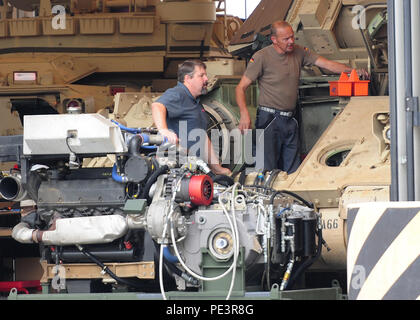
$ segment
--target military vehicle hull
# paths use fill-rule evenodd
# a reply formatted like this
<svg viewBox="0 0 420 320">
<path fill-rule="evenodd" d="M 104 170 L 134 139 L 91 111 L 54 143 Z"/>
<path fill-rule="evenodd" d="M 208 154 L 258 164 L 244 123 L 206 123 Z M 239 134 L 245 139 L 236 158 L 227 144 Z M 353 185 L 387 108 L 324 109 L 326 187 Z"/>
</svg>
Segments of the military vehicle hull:
<svg viewBox="0 0 420 320">
<path fill-rule="evenodd" d="M 157 1 L 153 0 L 139 1 L 32 1 L 5 1 L 0 7 L 1 16 L 0 23 L 0 95 L 2 99 L 2 127 L 0 135 L 20 134 L 23 126 L 17 124 L 16 117 L 22 118 L 26 114 L 68 113 L 78 109 L 82 112 L 93 113 L 102 110 L 113 111 L 115 92 L 162 92 L 176 83 L 177 64 L 188 58 L 218 59 L 225 58 L 223 74 L 240 74 L 243 70 L 244 63 L 236 63 L 224 48 L 232 33 L 242 23 L 240 19 L 215 13 L 226 13 L 221 5 L 225 1 Z M 231 71 L 226 68 L 231 63 Z"/>
</svg>

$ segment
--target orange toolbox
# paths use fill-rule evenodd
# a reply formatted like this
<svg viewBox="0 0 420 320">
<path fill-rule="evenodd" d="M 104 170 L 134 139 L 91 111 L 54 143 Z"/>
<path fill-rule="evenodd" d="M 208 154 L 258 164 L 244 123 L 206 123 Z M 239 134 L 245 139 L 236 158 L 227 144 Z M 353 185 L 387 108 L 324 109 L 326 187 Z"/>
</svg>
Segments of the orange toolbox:
<svg viewBox="0 0 420 320">
<path fill-rule="evenodd" d="M 330 96 L 368 96 L 369 86 L 370 80 L 359 80 L 357 73 L 354 68 L 348 78 L 347 73 L 342 72 L 340 77 L 338 81 L 330 81 Z"/>
</svg>

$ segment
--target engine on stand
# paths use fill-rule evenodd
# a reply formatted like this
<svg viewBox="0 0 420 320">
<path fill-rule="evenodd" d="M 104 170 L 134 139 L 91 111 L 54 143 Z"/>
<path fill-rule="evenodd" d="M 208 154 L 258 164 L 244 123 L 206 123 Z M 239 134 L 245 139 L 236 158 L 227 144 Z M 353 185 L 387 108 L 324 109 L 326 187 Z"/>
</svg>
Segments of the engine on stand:
<svg viewBox="0 0 420 320">
<path fill-rule="evenodd" d="M 50 273 L 53 267 L 65 266 L 67 282 L 73 279 L 90 281 L 95 278 L 115 288 L 123 286 L 130 290 L 145 292 L 161 292 L 164 299 L 169 292 L 223 292 L 227 298 L 238 292 L 253 291 L 268 291 L 276 282 L 280 290 L 292 289 L 300 276 L 320 256 L 322 244 L 320 217 L 311 204 L 291 192 L 279 191 L 260 185 L 243 185 L 229 177 L 214 175 L 203 160 L 189 156 L 174 146 L 169 145 L 153 128 L 129 128 L 96 114 L 69 114 L 25 116 L 23 143 L 23 153 L 20 158 L 20 170 L 0 181 L 0 194 L 9 200 L 32 199 L 36 204 L 36 209 L 23 217 L 20 223 L 14 227 L 12 237 L 22 243 L 39 243 L 42 260 L 46 267 L 43 281 L 51 281 L 54 274 Z M 85 166 L 90 158 L 107 157 L 111 165 L 96 167 Z M 85 265 L 94 266 L 90 269 L 76 269 Z M 66 292 L 73 292 L 70 285 Z"/>
</svg>

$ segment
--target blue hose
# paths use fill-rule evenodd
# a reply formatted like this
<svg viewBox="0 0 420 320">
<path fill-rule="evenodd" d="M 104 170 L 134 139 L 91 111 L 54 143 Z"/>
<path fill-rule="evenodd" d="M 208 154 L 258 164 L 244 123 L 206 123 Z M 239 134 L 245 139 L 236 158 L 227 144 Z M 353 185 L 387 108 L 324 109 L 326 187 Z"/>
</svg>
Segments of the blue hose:
<svg viewBox="0 0 420 320">
<path fill-rule="evenodd" d="M 177 257 L 172 255 L 170 252 L 168 247 L 164 247 L 163 252 L 163 254 L 166 260 L 167 260 L 171 263 L 178 263 L 179 261 Z"/>
<path fill-rule="evenodd" d="M 124 177 L 118 174 L 117 171 L 117 164 L 115 163 L 112 170 L 112 178 L 116 181 L 121 183 L 125 183 L 128 182 L 128 178 L 124 176 Z"/>
<path fill-rule="evenodd" d="M 141 133 L 141 129 L 139 127 L 138 129 L 134 128 L 130 128 L 126 127 L 123 125 L 114 120 L 111 120 L 111 122 L 112 122 L 119 126 L 121 130 L 122 130 L 132 133 L 136 134 L 137 133 Z"/>
<path fill-rule="evenodd" d="M 153 149 L 153 150 L 157 149 L 157 146 L 151 145 L 152 146 L 148 145 L 149 146 L 142 145 L 141 148 L 148 149 Z"/>
<path fill-rule="evenodd" d="M 149 143 L 150 139 L 149 135 L 142 133 L 143 134 L 139 134 L 141 135 L 143 139 L 143 143 Z"/>
<path fill-rule="evenodd" d="M 149 135 L 145 134 L 142 133 L 141 135 L 143 138 L 143 143 L 149 143 L 150 139 Z M 142 145 L 141 148 L 148 149 L 156 150 L 157 148 L 157 146 L 153 145 Z"/>
</svg>

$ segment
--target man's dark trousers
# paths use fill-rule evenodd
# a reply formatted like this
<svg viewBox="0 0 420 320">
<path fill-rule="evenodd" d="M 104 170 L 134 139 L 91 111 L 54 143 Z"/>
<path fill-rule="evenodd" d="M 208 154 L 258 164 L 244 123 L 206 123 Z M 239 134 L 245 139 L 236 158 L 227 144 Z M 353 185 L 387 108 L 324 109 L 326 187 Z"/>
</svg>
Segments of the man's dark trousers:
<svg viewBox="0 0 420 320">
<path fill-rule="evenodd" d="M 255 125 L 256 129 L 265 129 L 263 130 L 257 130 L 256 147 L 256 163 L 257 169 L 264 169 L 270 171 L 274 169 L 279 169 L 290 174 L 297 170 L 300 164 L 299 145 L 299 135 L 298 124 L 295 118 L 280 115 L 280 112 L 268 112 L 258 108 Z M 263 168 L 260 167 L 263 162 Z"/>
</svg>

